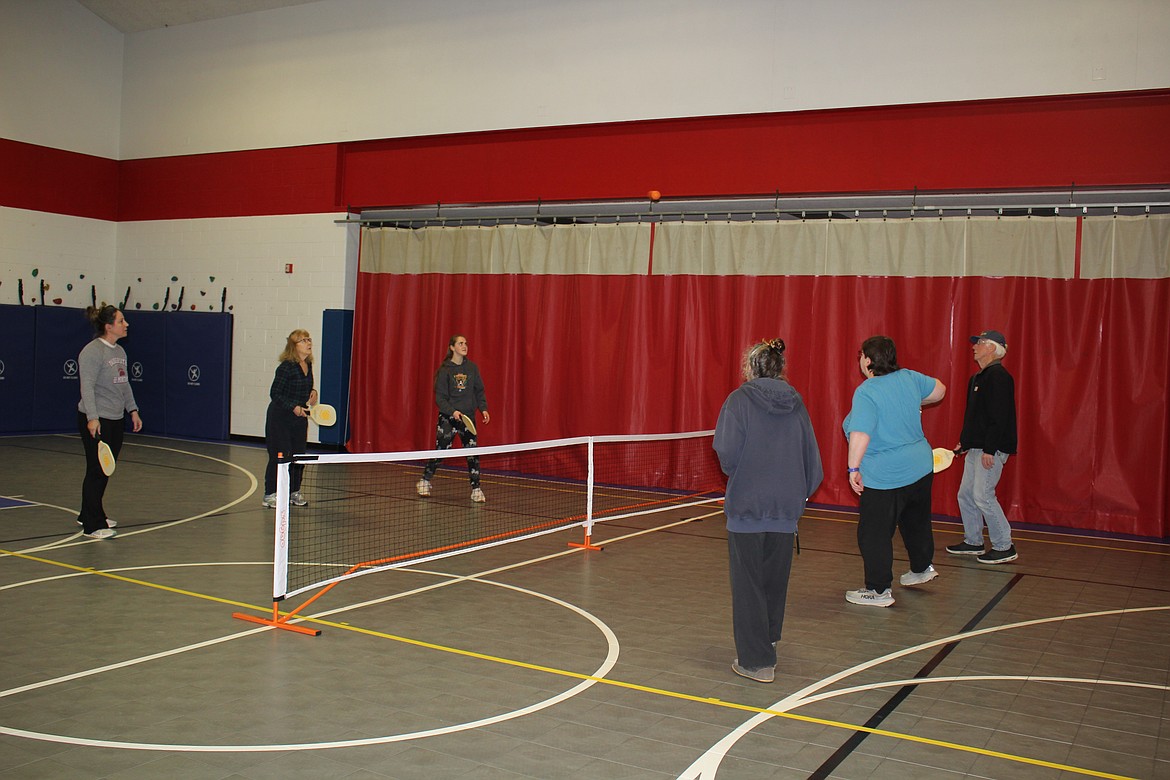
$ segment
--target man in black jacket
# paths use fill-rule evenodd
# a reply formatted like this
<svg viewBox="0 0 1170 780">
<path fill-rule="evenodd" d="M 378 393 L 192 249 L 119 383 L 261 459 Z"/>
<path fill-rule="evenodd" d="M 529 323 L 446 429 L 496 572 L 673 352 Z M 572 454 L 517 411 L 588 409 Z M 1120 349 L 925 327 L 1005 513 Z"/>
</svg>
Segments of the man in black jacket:
<svg viewBox="0 0 1170 780">
<path fill-rule="evenodd" d="M 964 470 L 958 498 L 964 529 L 964 542 L 946 547 L 948 553 L 959 555 L 976 555 L 981 564 L 1001 564 L 1016 560 L 1018 556 L 1011 538 L 1011 528 L 994 492 L 1008 458 L 1017 451 L 1017 435 L 1014 380 L 1001 362 L 1007 351 L 1006 339 L 1000 331 L 986 330 L 971 339 L 973 356 L 980 369 L 969 381 L 966 410 L 958 450 L 966 453 Z M 986 522 L 992 550 L 985 552 L 982 529 Z"/>
</svg>

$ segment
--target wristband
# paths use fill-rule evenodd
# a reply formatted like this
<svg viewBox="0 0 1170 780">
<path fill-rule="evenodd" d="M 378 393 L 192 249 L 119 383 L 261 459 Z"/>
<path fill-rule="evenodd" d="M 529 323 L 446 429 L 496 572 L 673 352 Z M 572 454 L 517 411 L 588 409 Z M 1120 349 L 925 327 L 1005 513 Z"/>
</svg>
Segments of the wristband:
<svg viewBox="0 0 1170 780">
<path fill-rule="evenodd" d="M 861 472 L 859 467 L 855 468 L 851 467 L 847 469 L 847 472 L 851 474 L 853 473 L 857 473 Z"/>
</svg>

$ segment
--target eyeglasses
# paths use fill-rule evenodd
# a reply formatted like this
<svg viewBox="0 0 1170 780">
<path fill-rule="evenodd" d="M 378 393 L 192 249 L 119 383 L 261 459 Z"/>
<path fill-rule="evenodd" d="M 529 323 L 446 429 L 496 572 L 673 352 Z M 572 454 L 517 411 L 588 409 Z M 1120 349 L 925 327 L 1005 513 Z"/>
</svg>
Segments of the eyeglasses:
<svg viewBox="0 0 1170 780">
<path fill-rule="evenodd" d="M 312 338 L 307 337 L 296 341 L 295 343 L 307 343 L 312 344 Z"/>
</svg>

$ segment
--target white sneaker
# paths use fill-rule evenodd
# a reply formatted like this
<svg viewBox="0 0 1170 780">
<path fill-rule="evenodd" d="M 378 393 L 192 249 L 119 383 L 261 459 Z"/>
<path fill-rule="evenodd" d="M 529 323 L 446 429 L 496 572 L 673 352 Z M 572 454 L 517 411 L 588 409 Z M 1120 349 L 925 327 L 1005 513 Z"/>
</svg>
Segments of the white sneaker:
<svg viewBox="0 0 1170 780">
<path fill-rule="evenodd" d="M 85 533 L 84 536 L 96 539 L 106 539 L 116 536 L 117 532 L 111 528 L 101 528 L 103 529 L 98 529 L 91 533 Z"/>
<path fill-rule="evenodd" d="M 267 508 L 275 508 L 276 504 L 277 498 L 275 493 L 263 495 L 262 505 Z"/>
<path fill-rule="evenodd" d="M 471 499 L 473 502 L 482 503 L 486 502 L 486 497 L 484 493 L 481 488 L 475 487 L 471 492 Z"/>
<path fill-rule="evenodd" d="M 889 588 L 879 593 L 871 589 L 862 588 L 860 589 L 846 592 L 845 597 L 847 602 L 860 605 L 883 607 L 888 607 L 894 604 L 895 601 Z"/>
<path fill-rule="evenodd" d="M 425 479 L 420 479 L 416 485 L 417 495 L 425 497 L 431 495 L 432 487 L 431 483 Z"/>
<path fill-rule="evenodd" d="M 106 517 L 107 527 L 113 528 L 118 525 L 117 521 Z M 76 521 L 78 525 L 84 525 L 80 519 L 77 519 Z"/>
<path fill-rule="evenodd" d="M 305 499 L 300 491 L 297 491 L 290 494 L 290 502 L 296 506 L 307 506 L 309 502 Z"/>
<path fill-rule="evenodd" d="M 910 571 L 900 576 L 900 584 L 909 587 L 924 584 L 938 577 L 938 573 L 931 564 L 923 571 L 918 573 Z"/>
</svg>

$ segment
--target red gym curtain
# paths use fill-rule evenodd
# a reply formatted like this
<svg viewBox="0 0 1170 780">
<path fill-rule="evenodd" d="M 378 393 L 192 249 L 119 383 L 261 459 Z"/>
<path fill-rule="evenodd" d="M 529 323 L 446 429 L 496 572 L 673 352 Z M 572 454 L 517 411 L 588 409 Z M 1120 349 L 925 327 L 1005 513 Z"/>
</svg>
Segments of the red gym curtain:
<svg viewBox="0 0 1170 780">
<path fill-rule="evenodd" d="M 356 307 L 352 388 L 353 450 L 380 451 L 432 448 L 435 413 L 430 381 L 454 333 L 466 335 L 485 379 L 492 423 L 481 427 L 481 442 L 494 444 L 591 434 L 691 431 L 713 427 L 721 402 L 738 383 L 742 349 L 759 338 L 781 335 L 789 346 L 790 379 L 810 408 L 828 477 L 813 501 L 838 505 L 855 503 L 844 478 L 845 442 L 840 426 L 858 382 L 855 354 L 862 339 L 879 332 L 895 338 L 901 364 L 939 378 L 949 387 L 945 401 L 924 411 L 924 429 L 934 446 L 954 446 L 961 426 L 966 383 L 974 368 L 967 337 L 987 327 L 1006 332 L 1010 348 L 1005 364 L 1016 378 L 1021 450 L 1006 472 L 1000 495 L 1014 521 L 1158 537 L 1167 537 L 1168 383 L 1170 225 L 1134 222 L 1130 231 L 1109 220 L 1084 227 L 1084 252 L 1076 253 L 1077 220 L 1048 220 L 1047 224 L 1021 226 L 1004 221 L 883 231 L 872 222 L 861 239 L 822 224 L 785 234 L 804 246 L 789 258 L 773 237 L 730 240 L 702 229 L 656 241 L 654 262 L 628 263 L 646 244 L 638 238 L 605 248 L 624 273 L 611 273 L 592 248 L 573 250 L 573 262 L 543 258 L 545 273 L 525 273 L 523 258 L 503 273 L 497 251 L 464 253 L 454 273 L 448 248 L 408 273 L 394 272 L 393 257 L 379 266 L 364 254 Z M 937 477 L 934 501 L 938 513 L 957 515 L 958 468 Z M 981 261 L 1032 268 L 1036 276 L 978 276 Z M 759 275 L 771 257 L 776 263 L 803 264 L 794 275 Z M 891 261 L 920 276 L 879 275 Z M 1122 278 L 1124 268 L 1139 268 L 1146 278 Z M 758 275 L 724 273 L 730 262 Z M 875 275 L 844 275 L 851 263 Z M 568 273 L 573 264 L 588 263 L 590 272 Z"/>
</svg>

